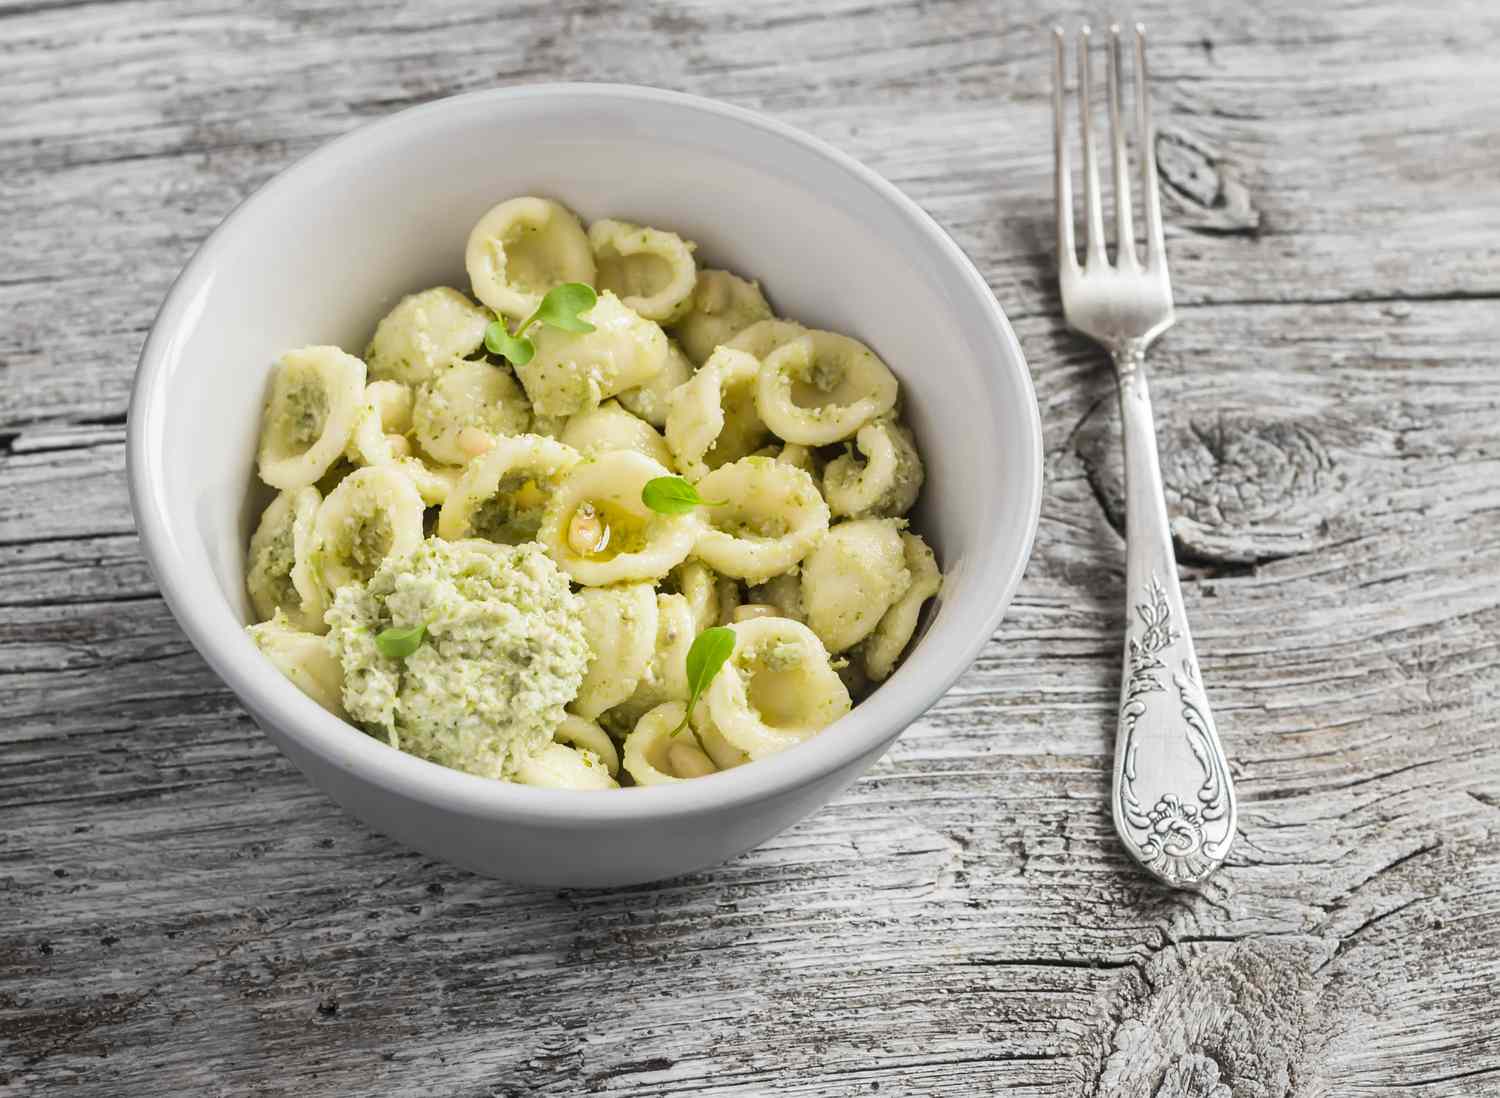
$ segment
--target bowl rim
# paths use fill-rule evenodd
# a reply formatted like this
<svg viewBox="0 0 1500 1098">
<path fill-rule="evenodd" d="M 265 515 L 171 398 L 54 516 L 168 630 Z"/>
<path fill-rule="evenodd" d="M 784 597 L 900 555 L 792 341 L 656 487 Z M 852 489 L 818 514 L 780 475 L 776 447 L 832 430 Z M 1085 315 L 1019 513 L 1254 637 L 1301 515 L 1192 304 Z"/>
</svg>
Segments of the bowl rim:
<svg viewBox="0 0 1500 1098">
<path fill-rule="evenodd" d="M 996 630 L 1029 562 L 1039 521 L 1043 475 L 1042 432 L 1038 405 L 1024 354 L 1003 309 L 974 263 L 930 215 L 889 181 L 831 144 L 759 112 L 695 95 L 637 85 L 569 82 L 480 90 L 408 108 L 345 133 L 304 154 L 242 200 L 203 241 L 166 293 L 140 354 L 127 415 L 127 477 L 133 514 L 146 558 L 169 610 L 200 654 L 275 742 L 283 736 L 350 775 L 395 794 L 475 817 L 575 828 L 709 813 L 791 793 L 883 750 L 938 701 L 970 666 Z M 213 274 L 216 246 L 262 199 L 295 185 L 302 170 L 339 158 L 345 149 L 374 137 L 420 126 L 430 115 L 482 105 L 499 110 L 511 103 L 538 98 L 608 99 L 703 113 L 769 134 L 831 164 L 886 203 L 941 254 L 985 304 L 988 323 L 1011 354 L 1019 375 L 1034 475 L 1026 479 L 1020 507 L 1026 523 L 1021 550 L 998 585 L 998 596 L 982 624 L 959 648 L 945 671 L 903 691 L 889 692 L 883 705 L 862 704 L 836 724 L 845 726 L 836 736 L 823 733 L 778 755 L 694 781 L 634 789 L 622 795 L 535 788 L 464 773 L 401 752 L 352 728 L 301 693 L 266 661 L 244 661 L 228 650 L 212 607 L 193 597 L 193 588 L 218 582 L 195 571 L 173 538 L 159 484 L 159 420 L 165 413 L 163 382 L 179 331 Z"/>
</svg>

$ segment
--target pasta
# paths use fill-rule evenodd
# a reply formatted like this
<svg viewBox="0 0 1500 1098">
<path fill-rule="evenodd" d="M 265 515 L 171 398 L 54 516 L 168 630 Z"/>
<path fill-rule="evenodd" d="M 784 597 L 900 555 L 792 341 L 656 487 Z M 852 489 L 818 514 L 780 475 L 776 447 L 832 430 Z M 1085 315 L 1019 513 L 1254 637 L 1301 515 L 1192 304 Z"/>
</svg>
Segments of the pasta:
<svg viewBox="0 0 1500 1098">
<path fill-rule="evenodd" d="M 343 670 L 327 637 L 297 629 L 279 608 L 272 618 L 249 627 L 249 635 L 259 649 L 276 668 L 305 694 L 331 713 L 343 719 L 348 719 L 342 700 Z"/>
<path fill-rule="evenodd" d="M 641 491 L 648 480 L 668 475 L 666 468 L 642 455 L 629 451 L 610 454 L 607 460 L 582 461 L 565 476 L 547 503 L 537 537 L 550 557 L 577 582 L 590 587 L 637 580 L 659 580 L 689 555 L 702 528 L 702 520 L 694 513 L 669 515 L 656 513 L 642 503 Z"/>
<path fill-rule="evenodd" d="M 912 578 L 904 593 L 890 606 L 863 645 L 863 668 L 869 679 L 878 682 L 888 677 L 915 633 L 921 608 L 927 600 L 936 596 L 941 588 L 942 576 L 931 550 L 919 536 L 904 532 L 901 535 L 905 564 Z"/>
<path fill-rule="evenodd" d="M 412 431 L 423 452 L 441 464 L 464 465 L 497 436 L 520 435 L 530 428 L 531 416 L 524 393 L 505 369 L 480 361 L 461 360 L 448 365 L 417 390 L 412 411 Z"/>
<path fill-rule="evenodd" d="M 692 643 L 698 632 L 691 607 L 685 596 L 678 594 L 661 594 L 656 596 L 656 630 L 647 664 L 630 696 L 611 709 L 605 718 L 611 727 L 630 729 L 645 712 L 667 701 L 688 702 L 691 692 L 686 673 L 686 659 Z"/>
<path fill-rule="evenodd" d="M 476 297 L 496 312 L 521 319 L 533 312 L 549 289 L 566 282 L 595 283 L 595 265 L 592 247 L 576 216 L 564 206 L 549 200 L 533 197 L 520 197 L 497 204 L 480 219 L 469 235 L 465 257 L 466 267 Z"/>
<path fill-rule="evenodd" d="M 263 513 L 249 546 L 247 586 L 255 612 L 263 621 L 281 613 L 297 628 L 314 633 L 324 633 L 323 615 L 327 605 L 326 594 L 315 578 L 310 565 L 315 517 L 323 498 L 315 487 L 309 486 L 279 494 Z"/>
<path fill-rule="evenodd" d="M 721 467 L 698 481 L 698 494 L 719 505 L 704 507 L 708 528 L 700 535 L 693 554 L 721 573 L 753 583 L 763 582 L 798 565 L 829 527 L 829 510 L 811 477 L 800 469 L 763 457 L 748 457 Z"/>
<path fill-rule="evenodd" d="M 546 788 L 584 791 L 591 790 L 616 789 L 618 785 L 604 761 L 594 751 L 554 742 L 544 745 L 539 752 L 526 758 L 520 765 L 516 779 L 521 784 Z"/>
<path fill-rule="evenodd" d="M 359 409 L 344 457 L 351 462 L 360 465 L 389 465 L 411 455 L 410 441 L 402 434 L 388 434 L 384 432 L 379 410 L 373 404 L 367 403 Z"/>
<path fill-rule="evenodd" d="M 597 287 L 614 292 L 629 308 L 648 320 L 667 323 L 687 313 L 696 282 L 696 267 L 692 253 L 695 246 L 675 234 L 611 219 L 593 222 L 587 233 L 597 265 Z"/>
<path fill-rule="evenodd" d="M 772 312 L 757 284 L 740 278 L 726 271 L 709 269 L 700 271 L 685 314 L 676 322 L 674 333 L 691 362 L 701 365 L 719 347 L 756 322 L 771 319 Z"/>
<path fill-rule="evenodd" d="M 290 350 L 273 366 L 256 460 L 260 479 L 277 491 L 251 533 L 244 566 L 253 640 L 271 664 L 317 703 L 389 747 L 484 777 L 568 792 L 672 784 L 730 770 L 794 747 L 832 724 L 893 674 L 944 580 L 934 552 L 904 518 L 916 505 L 926 474 L 892 371 L 861 341 L 775 316 L 758 284 L 721 269 L 699 270 L 692 243 L 669 231 L 604 217 L 585 224 L 560 203 L 528 195 L 494 205 L 471 230 L 464 256 L 473 297 L 444 285 L 403 296 L 378 322 L 361 359 L 331 345 Z"/>
<path fill-rule="evenodd" d="M 859 341 L 828 332 L 814 331 L 785 343 L 765 357 L 757 379 L 756 406 L 762 420 L 783 440 L 808 446 L 826 445 L 854 435 L 863 424 L 893 409 L 898 395 L 898 383 L 884 363 Z"/>
<path fill-rule="evenodd" d="M 345 478 L 322 503 L 316 515 L 313 565 L 330 591 L 336 592 L 342 585 L 366 582 L 386 556 L 407 554 L 423 541 L 423 503 L 420 495 L 407 476 L 386 465 L 358 469 Z"/>
<path fill-rule="evenodd" d="M 459 291 L 448 287 L 438 287 L 407 296 L 381 320 L 366 351 L 366 359 L 371 377 L 412 386 L 431 380 L 436 373 L 456 359 L 468 357 L 479 349 L 492 316 Z"/>
<path fill-rule="evenodd" d="M 684 597 L 692 614 L 695 634 L 716 625 L 728 624 L 735 609 L 741 602 L 739 586 L 735 580 L 719 575 L 699 560 L 687 560 L 672 571 L 665 582 L 666 586 L 673 589 Z"/>
<path fill-rule="evenodd" d="M 409 385 L 394 380 L 382 379 L 369 382 L 365 390 L 365 402 L 376 410 L 381 430 L 386 433 L 404 435 L 412 426 L 413 391 Z"/>
<path fill-rule="evenodd" d="M 554 741 L 577 749 L 590 751 L 604 764 L 611 777 L 617 777 L 620 770 L 620 759 L 618 749 L 609 735 L 595 722 L 571 713 L 566 713 L 554 733 Z"/>
<path fill-rule="evenodd" d="M 754 760 L 778 753 L 812 736 L 851 709 L 849 693 L 831 666 L 830 654 L 809 627 L 783 618 L 766 617 L 731 625 L 737 639 L 734 653 L 711 683 L 706 695 L 710 718 L 725 740 Z"/>
<path fill-rule="evenodd" d="M 618 402 L 628 411 L 659 429 L 666 427 L 667 399 L 671 392 L 692 377 L 695 368 L 677 343 L 669 339 L 666 358 L 660 372 L 654 377 L 640 385 L 619 393 Z"/>
<path fill-rule="evenodd" d="M 652 709 L 642 717 L 625 739 L 622 765 L 638 786 L 668 784 L 712 773 L 718 769 L 690 734 L 672 735 L 683 719 L 684 705 L 679 702 L 669 702 Z"/>
<path fill-rule="evenodd" d="M 905 514 L 914 505 L 924 479 L 924 470 L 910 430 L 889 419 L 880 419 L 861 427 L 855 437 L 854 447 L 866 460 L 862 463 L 849 452 L 829 462 L 824 473 L 823 488 L 832 512 L 842 517 L 897 517 Z"/>
<path fill-rule="evenodd" d="M 611 400 L 595 408 L 570 417 L 559 434 L 559 440 L 583 454 L 592 455 L 623 450 L 633 450 L 669 468 L 673 466 L 672 454 L 664 438 L 648 423 L 622 408 L 618 402 Z"/>
<path fill-rule="evenodd" d="M 743 351 L 750 354 L 758 360 L 763 360 L 777 349 L 806 334 L 808 330 L 801 325 L 787 320 L 769 318 L 755 322 L 739 332 L 724 345 L 732 349 Z"/>
<path fill-rule="evenodd" d="M 664 367 L 668 357 L 667 339 L 660 327 L 635 314 L 607 289 L 583 317 L 595 330 L 581 334 L 544 326 L 531 337 L 535 350 L 531 360 L 515 368 L 535 411 L 541 415 L 568 416 L 598 406 L 604 399 L 652 380 Z"/>
<path fill-rule="evenodd" d="M 433 466 L 415 457 L 405 457 L 396 459 L 393 466 L 410 480 L 418 492 L 424 504 L 429 507 L 440 506 L 445 503 L 461 478 L 462 470 L 456 467 Z"/>
<path fill-rule="evenodd" d="M 816 478 L 820 476 L 825 465 L 820 459 L 816 451 L 800 444 L 786 443 L 775 455 L 776 460 L 803 470 Z"/>
<path fill-rule="evenodd" d="M 362 408 L 366 373 L 365 363 L 335 347 L 311 346 L 285 353 L 276 369 L 264 411 L 259 458 L 259 474 L 266 483 L 283 491 L 316 484 L 343 454 Z"/>
<path fill-rule="evenodd" d="M 646 673 L 655 652 L 658 632 L 658 607 L 656 594 L 651 584 L 642 582 L 615 586 L 586 588 L 579 594 L 583 601 L 582 621 L 591 652 L 591 658 L 578 693 L 571 706 L 573 712 L 587 718 L 593 718 L 630 697 Z"/>
<path fill-rule="evenodd" d="M 771 436 L 756 410 L 755 384 L 760 364 L 751 354 L 720 347 L 692 378 L 677 388 L 667 398 L 666 439 L 684 476 L 696 482 L 711 470 L 749 455 L 765 444 Z"/>
<path fill-rule="evenodd" d="M 901 597 L 912 581 L 896 520 L 861 519 L 834 525 L 803 563 L 801 579 L 801 592 L 809 626 L 831 652 L 842 652 L 859 643 L 875 629 L 884 613 Z"/>
<path fill-rule="evenodd" d="M 702 750 L 719 770 L 727 770 L 751 762 L 750 756 L 727 741 L 707 713 L 707 706 L 700 704 L 694 714 L 693 723 L 698 744 Z"/>
<path fill-rule="evenodd" d="M 564 475 L 580 461 L 578 453 L 560 442 L 533 434 L 501 439 L 492 449 L 468 465 L 441 506 L 436 529 L 439 536 L 452 541 L 473 536 L 510 545 L 536 539 L 547 498 L 558 489 Z"/>
</svg>

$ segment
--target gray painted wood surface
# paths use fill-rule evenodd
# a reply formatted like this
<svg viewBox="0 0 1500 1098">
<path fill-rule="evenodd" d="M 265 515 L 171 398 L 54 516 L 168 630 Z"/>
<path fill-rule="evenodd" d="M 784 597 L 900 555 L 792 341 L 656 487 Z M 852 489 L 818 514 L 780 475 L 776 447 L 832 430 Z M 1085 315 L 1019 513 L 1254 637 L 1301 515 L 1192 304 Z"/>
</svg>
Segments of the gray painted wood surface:
<svg viewBox="0 0 1500 1098">
<path fill-rule="evenodd" d="M 1490 2 L 1138 3 L 1154 30 L 1155 89 L 1180 321 L 1152 358 L 1194 634 L 1242 795 L 1241 836 L 1227 868 L 1202 896 L 1168 893 L 1134 872 L 1113 837 L 1106 800 L 1124 604 L 1116 414 L 1104 356 L 1063 330 L 1051 278 L 1049 54 L 1042 27 L 1098 9 L 932 1 L 641 5 L 590 0 L 521 4 L 24 0 L 0 4 L 0 822 L 0 1094 L 847 1095 L 1474 1095 L 1500 1093 L 1500 756 L 1493 741 L 1500 702 L 1500 159 L 1500 9 Z M 1045 426 L 1048 485 L 1035 556 L 1012 611 L 979 662 L 865 779 L 817 816 L 729 866 L 656 888 L 565 894 L 509 888 L 431 862 L 357 825 L 306 784 L 264 739 L 175 628 L 139 555 L 122 480 L 123 416 L 136 353 L 169 280 L 228 209 L 299 155 L 367 120 L 454 92 L 552 78 L 653 82 L 769 111 L 858 155 L 925 205 L 976 260 L 1014 321 L 1031 363 Z"/>
</svg>

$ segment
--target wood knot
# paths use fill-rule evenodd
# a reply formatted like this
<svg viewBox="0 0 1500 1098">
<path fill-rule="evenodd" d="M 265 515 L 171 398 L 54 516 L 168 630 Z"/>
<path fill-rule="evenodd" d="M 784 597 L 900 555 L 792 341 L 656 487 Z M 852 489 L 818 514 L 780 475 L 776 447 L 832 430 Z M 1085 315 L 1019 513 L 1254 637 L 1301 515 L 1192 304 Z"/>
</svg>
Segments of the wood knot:
<svg viewBox="0 0 1500 1098">
<path fill-rule="evenodd" d="M 1156 148 L 1159 174 L 1166 191 L 1170 222 L 1177 227 L 1208 234 L 1258 236 L 1261 224 L 1261 213 L 1253 204 L 1249 188 L 1241 179 L 1237 168 L 1208 143 L 1179 129 L 1163 128 L 1157 131 Z"/>
<path fill-rule="evenodd" d="M 1186 558 L 1207 563 L 1254 564 L 1314 550 L 1326 539 L 1328 505 L 1340 481 L 1334 458 L 1321 440 L 1315 421 L 1268 418 L 1259 412 L 1227 411 L 1218 414 L 1196 415 L 1160 425 L 1158 438 L 1160 461 L 1174 538 Z M 1096 494 L 1117 530 L 1124 527 L 1123 463 L 1117 418 L 1096 412 L 1076 437 L 1076 446 Z"/>
</svg>

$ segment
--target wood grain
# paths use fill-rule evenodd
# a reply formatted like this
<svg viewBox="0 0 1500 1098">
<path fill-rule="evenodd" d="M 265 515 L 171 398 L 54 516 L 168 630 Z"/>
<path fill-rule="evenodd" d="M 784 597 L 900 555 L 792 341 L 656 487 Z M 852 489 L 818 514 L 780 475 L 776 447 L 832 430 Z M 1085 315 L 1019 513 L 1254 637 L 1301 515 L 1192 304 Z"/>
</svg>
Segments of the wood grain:
<svg viewBox="0 0 1500 1098">
<path fill-rule="evenodd" d="M 866 1095 L 1011 1093 L 1052 1096 L 1484 1095 L 1500 1090 L 1500 763 L 1491 736 L 1500 714 L 1500 384 L 1493 347 L 1500 320 L 1499 9 L 1490 3 L 1136 4 L 1150 25 L 1173 276 L 1183 315 L 1151 358 L 1172 509 L 1195 636 L 1244 805 L 1232 861 L 1203 895 L 1167 893 L 1134 872 L 1111 831 L 1106 798 L 1124 602 L 1117 416 L 1104 358 L 1063 330 L 1052 285 L 1048 23 L 1094 9 L 950 0 L 634 4 L 588 0 L 510 5 L 21 0 L 0 4 L 0 703 L 0 1094 Z M 546 79 L 620 80 L 680 88 L 773 112 L 870 162 L 929 209 L 975 259 L 1017 325 L 1042 405 L 1049 483 L 1035 555 L 1012 611 L 976 665 L 867 777 L 822 813 L 730 865 L 659 887 L 565 894 L 513 889 L 430 862 L 358 826 L 312 790 L 259 733 L 172 623 L 138 550 L 123 483 L 124 411 L 136 353 L 170 279 L 229 208 L 302 153 L 368 119 L 459 91 Z"/>
</svg>

